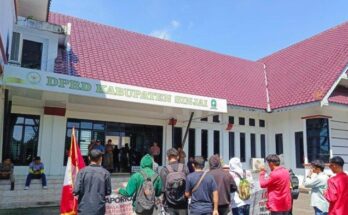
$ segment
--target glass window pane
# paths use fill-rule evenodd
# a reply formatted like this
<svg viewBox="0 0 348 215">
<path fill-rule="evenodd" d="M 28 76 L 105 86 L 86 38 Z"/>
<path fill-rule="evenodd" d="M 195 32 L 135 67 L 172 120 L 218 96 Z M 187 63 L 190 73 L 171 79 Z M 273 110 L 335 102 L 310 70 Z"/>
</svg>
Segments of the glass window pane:
<svg viewBox="0 0 348 215">
<path fill-rule="evenodd" d="M 81 135 L 79 144 L 80 146 L 81 153 L 83 156 L 87 156 L 88 154 L 88 146 L 91 142 L 92 138 L 92 132 L 88 130 L 81 130 Z"/>
<path fill-rule="evenodd" d="M 245 133 L 240 133 L 240 158 L 241 162 L 245 162 L 246 160 L 246 153 L 245 138 Z"/>
<path fill-rule="evenodd" d="M 214 131 L 214 154 L 220 154 L 220 132 L 218 131 Z"/>
<path fill-rule="evenodd" d="M 13 131 L 12 137 L 12 141 L 19 142 L 22 140 L 23 126 L 14 126 Z"/>
<path fill-rule="evenodd" d="M 256 138 L 255 134 L 251 133 L 253 134 L 250 134 L 251 151 L 251 158 L 256 158 Z"/>
<path fill-rule="evenodd" d="M 266 157 L 266 145 L 265 141 L 266 142 L 265 138 L 265 134 L 261 134 L 260 138 L 261 142 L 261 157 L 264 158 Z"/>
<path fill-rule="evenodd" d="M 235 137 L 234 132 L 229 132 L 229 158 L 231 158 L 235 156 Z"/>
<path fill-rule="evenodd" d="M 93 125 L 93 129 L 100 130 L 105 130 L 105 124 L 103 123 L 94 123 Z"/>
<path fill-rule="evenodd" d="M 24 124 L 24 117 L 17 116 L 16 118 L 18 118 L 16 120 L 16 124 Z"/>
<path fill-rule="evenodd" d="M 82 121 L 81 124 L 81 128 L 86 129 L 92 129 L 92 122 L 86 122 Z"/>
<path fill-rule="evenodd" d="M 24 135 L 23 144 L 29 144 L 34 142 L 37 137 L 36 135 L 37 133 L 37 128 L 36 128 L 32 126 L 25 126 L 25 131 Z"/>
<path fill-rule="evenodd" d="M 35 125 L 35 123 L 34 119 L 30 118 L 26 118 L 25 120 L 25 124 L 28 125 Z"/>
<path fill-rule="evenodd" d="M 79 128 L 80 123 L 78 122 L 70 121 L 72 122 L 67 122 L 67 127 L 70 128 L 74 128 L 72 127 Z"/>
</svg>

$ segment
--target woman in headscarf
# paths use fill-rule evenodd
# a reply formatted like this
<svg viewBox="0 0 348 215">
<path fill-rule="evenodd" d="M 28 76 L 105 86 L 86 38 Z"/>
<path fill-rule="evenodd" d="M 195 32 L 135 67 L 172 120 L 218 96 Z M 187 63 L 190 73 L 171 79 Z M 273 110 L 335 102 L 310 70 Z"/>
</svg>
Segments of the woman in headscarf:
<svg viewBox="0 0 348 215">
<path fill-rule="evenodd" d="M 245 179 L 248 183 L 243 182 L 246 186 L 243 187 L 248 187 L 249 184 L 249 189 L 248 191 L 250 194 L 253 187 L 253 180 L 251 172 L 243 169 L 242 164 L 239 158 L 235 157 L 230 159 L 229 164 L 230 169 L 230 173 L 234 179 L 236 183 L 238 190 L 238 191 L 231 194 L 231 206 L 233 215 L 249 215 L 251 200 L 250 196 L 246 197 L 241 195 L 241 191 L 240 189 L 244 186 L 239 186 L 241 185 L 241 181 L 245 181 Z"/>
</svg>

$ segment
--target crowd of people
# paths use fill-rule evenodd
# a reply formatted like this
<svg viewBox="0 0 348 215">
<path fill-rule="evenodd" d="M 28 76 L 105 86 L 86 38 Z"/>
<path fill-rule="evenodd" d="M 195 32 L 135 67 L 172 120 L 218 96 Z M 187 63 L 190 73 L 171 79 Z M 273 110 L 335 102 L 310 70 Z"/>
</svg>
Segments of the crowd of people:
<svg viewBox="0 0 348 215">
<path fill-rule="evenodd" d="M 189 160 L 186 166 L 182 161 L 178 149 L 172 148 L 167 151 L 168 164 L 158 172 L 154 166 L 155 155 L 144 155 L 140 163 L 140 171 L 133 174 L 125 186 L 117 189 L 117 193 L 126 197 L 133 197 L 133 208 L 135 214 L 157 214 L 156 198 L 162 196 L 162 205 L 165 213 L 170 215 L 199 214 L 225 215 L 231 213 L 235 215 L 249 215 L 252 197 L 255 185 L 267 190 L 267 207 L 271 215 L 291 215 L 293 200 L 297 198 L 298 193 L 294 192 L 295 186 L 293 180 L 292 171 L 281 165 L 281 160 L 278 155 L 272 154 L 266 157 L 267 166 L 259 165 L 259 174 L 258 182 L 250 171 L 243 169 L 240 159 L 236 157 L 230 159 L 228 168 L 223 167 L 220 155 L 213 155 L 208 159 L 208 169 L 205 164 L 206 160 L 199 156 Z M 329 166 L 335 175 L 329 178 L 323 171 L 325 167 L 324 161 L 317 160 L 311 163 L 311 170 L 304 182 L 304 186 L 312 188 L 311 201 L 315 214 L 343 215 L 348 212 L 348 176 L 343 170 L 344 160 L 340 157 L 332 157 Z M 78 175 L 74 192 L 79 198 L 79 213 L 83 214 L 84 211 L 91 211 L 95 214 L 105 214 L 105 196 L 111 194 L 110 172 L 101 167 L 103 153 L 95 149 L 90 151 L 90 158 L 92 162 L 89 167 L 81 170 Z M 98 197 L 90 197 L 90 195 L 98 195 Z"/>
<path fill-rule="evenodd" d="M 167 152 L 168 164 L 158 172 L 158 166 L 155 160 L 158 155 L 160 155 L 156 144 L 149 150 L 153 155 L 147 154 L 140 160 L 140 171 L 133 173 L 126 186 L 117 189 L 117 193 L 126 197 L 133 197 L 133 207 L 135 214 L 157 214 L 155 200 L 161 196 L 164 213 L 172 215 L 199 214 L 228 215 L 231 211 L 233 215 L 249 215 L 252 196 L 256 185 L 267 191 L 267 207 L 271 215 L 291 215 L 293 202 L 298 196 L 298 181 L 294 180 L 295 176 L 292 171 L 281 165 L 281 160 L 278 155 L 273 154 L 266 156 L 267 167 L 263 164 L 259 165 L 258 181 L 249 170 L 243 169 L 240 159 L 236 157 L 230 159 L 228 167 L 224 166 L 219 155 L 214 155 L 209 158 L 207 168 L 204 157 L 199 156 L 189 159 L 185 166 L 185 155 L 182 149 L 170 148 Z M 334 175 L 330 176 L 324 173 L 325 163 L 320 160 L 315 160 L 310 163 L 311 167 L 309 173 L 303 182 L 304 187 L 311 188 L 311 204 L 315 215 L 343 215 L 348 213 L 348 175 L 343 171 L 344 160 L 338 156 L 330 158 L 329 167 Z M 102 166 L 103 159 L 108 160 L 107 152 L 112 149 L 96 144 L 96 147 L 89 151 L 90 164 L 79 172 L 75 181 L 74 192 L 78 199 L 78 209 L 80 214 L 105 214 L 105 196 L 110 195 L 112 191 L 110 173 L 107 165 Z M 47 185 L 44 167 L 40 157 L 36 157 L 30 164 L 25 186 L 25 189 L 29 189 L 31 179 L 38 178 L 42 180 L 42 185 L 45 190 Z M 7 158 L 0 165 L 0 179 L 10 179 L 12 191 L 14 188 L 13 163 Z"/>
<path fill-rule="evenodd" d="M 102 145 L 100 140 L 92 140 L 88 147 L 89 152 L 94 149 L 99 150 L 103 155 L 103 159 L 102 166 L 110 172 L 110 173 L 115 172 L 130 172 L 130 169 L 131 161 L 134 163 L 138 162 L 137 156 L 136 152 L 132 151 L 127 143 L 123 146 L 125 147 L 120 148 L 116 145 L 112 144 L 112 139 L 108 139 L 106 146 Z M 84 162 L 89 163 L 88 159 Z"/>
</svg>

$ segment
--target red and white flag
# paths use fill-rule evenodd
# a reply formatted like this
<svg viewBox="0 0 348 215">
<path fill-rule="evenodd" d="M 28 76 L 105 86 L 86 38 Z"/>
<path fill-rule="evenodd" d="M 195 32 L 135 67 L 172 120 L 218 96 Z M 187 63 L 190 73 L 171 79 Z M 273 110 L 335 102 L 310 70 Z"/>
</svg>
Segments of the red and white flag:
<svg viewBox="0 0 348 215">
<path fill-rule="evenodd" d="M 63 188 L 62 187 L 62 192 L 60 208 L 60 214 L 63 215 L 76 215 L 77 213 L 77 199 L 74 197 L 73 192 L 74 187 L 75 183 L 75 180 L 79 171 L 80 170 L 85 167 L 85 164 L 78 145 L 77 145 L 75 133 L 75 128 L 73 128 L 72 131 L 71 138 L 71 142 L 66 169 Z"/>
</svg>

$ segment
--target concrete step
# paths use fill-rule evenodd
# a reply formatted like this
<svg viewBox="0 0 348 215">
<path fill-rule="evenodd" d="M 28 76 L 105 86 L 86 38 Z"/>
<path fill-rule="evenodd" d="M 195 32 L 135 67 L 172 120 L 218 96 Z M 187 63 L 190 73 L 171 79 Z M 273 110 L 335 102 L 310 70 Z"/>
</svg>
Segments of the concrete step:
<svg viewBox="0 0 348 215">
<path fill-rule="evenodd" d="M 15 187 L 15 191 L 10 191 L 10 184 L 9 180 L 0 180 L 0 209 L 23 208 L 39 207 L 48 206 L 59 206 L 60 202 L 61 194 L 64 178 L 63 176 L 53 176 L 55 177 L 48 176 L 47 179 L 48 189 L 43 189 L 41 183 L 41 179 L 33 179 L 30 186 L 29 190 L 24 190 L 25 181 L 25 177 L 20 177 L 16 178 Z M 123 183 L 129 181 L 129 174 L 125 175 L 115 175 L 113 174 L 111 178 L 112 188 L 113 192 L 114 192 L 121 187 Z"/>
</svg>

